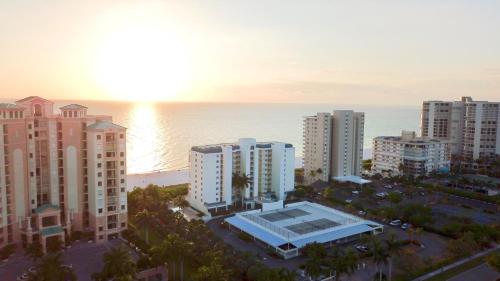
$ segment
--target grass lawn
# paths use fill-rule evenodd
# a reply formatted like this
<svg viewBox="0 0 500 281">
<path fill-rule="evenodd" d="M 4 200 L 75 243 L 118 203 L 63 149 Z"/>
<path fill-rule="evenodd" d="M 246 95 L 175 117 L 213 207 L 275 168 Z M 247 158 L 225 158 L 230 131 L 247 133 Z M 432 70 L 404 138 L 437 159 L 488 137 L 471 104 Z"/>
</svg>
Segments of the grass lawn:
<svg viewBox="0 0 500 281">
<path fill-rule="evenodd" d="M 485 262 L 488 256 L 484 256 L 472 260 L 461 265 L 444 272 L 429 279 L 427 280 L 432 281 L 445 281 L 457 275 L 475 267 L 476 267 Z"/>
</svg>

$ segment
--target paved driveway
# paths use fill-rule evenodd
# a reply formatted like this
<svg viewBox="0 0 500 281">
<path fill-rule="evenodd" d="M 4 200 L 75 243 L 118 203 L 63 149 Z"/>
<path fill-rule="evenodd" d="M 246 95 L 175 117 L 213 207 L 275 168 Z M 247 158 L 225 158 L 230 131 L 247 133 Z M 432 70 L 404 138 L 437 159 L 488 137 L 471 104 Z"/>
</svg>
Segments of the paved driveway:
<svg viewBox="0 0 500 281">
<path fill-rule="evenodd" d="M 484 263 L 480 265 L 467 271 L 460 274 L 452 278 L 448 279 L 448 281 L 480 281 L 478 280 L 485 281 L 494 281 L 498 279 L 496 278 L 500 278 L 500 273 L 494 270 L 486 264 Z"/>
</svg>

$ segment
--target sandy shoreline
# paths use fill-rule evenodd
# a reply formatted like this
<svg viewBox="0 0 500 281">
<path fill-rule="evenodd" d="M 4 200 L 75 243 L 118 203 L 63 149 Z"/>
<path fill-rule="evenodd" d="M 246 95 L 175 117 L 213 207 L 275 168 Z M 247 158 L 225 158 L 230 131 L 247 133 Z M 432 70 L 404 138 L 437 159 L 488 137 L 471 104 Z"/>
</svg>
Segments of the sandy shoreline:
<svg viewBox="0 0 500 281">
<path fill-rule="evenodd" d="M 127 190 L 131 190 L 135 187 L 144 187 L 149 184 L 153 184 L 163 186 L 182 184 L 189 182 L 189 171 L 186 167 L 186 169 L 173 170 L 165 171 L 156 171 L 143 173 L 131 174 L 127 174 Z M 295 162 L 296 168 L 303 168 L 303 161 L 302 157 L 296 157 Z M 365 149 L 364 152 L 364 159 L 368 158 L 371 154 L 371 150 Z"/>
</svg>

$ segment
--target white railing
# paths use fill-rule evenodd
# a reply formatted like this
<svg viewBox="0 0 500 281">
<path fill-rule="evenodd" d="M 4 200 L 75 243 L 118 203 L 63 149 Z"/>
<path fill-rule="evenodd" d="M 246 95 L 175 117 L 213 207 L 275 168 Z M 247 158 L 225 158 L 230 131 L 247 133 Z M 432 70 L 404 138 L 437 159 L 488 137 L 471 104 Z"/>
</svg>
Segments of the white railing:
<svg viewBox="0 0 500 281">
<path fill-rule="evenodd" d="M 248 214 L 242 214 L 243 217 L 253 222 L 282 236 L 287 238 L 289 240 L 298 236 L 299 235 L 291 231 L 284 229 L 273 224 L 257 216 L 252 215 Z"/>
</svg>

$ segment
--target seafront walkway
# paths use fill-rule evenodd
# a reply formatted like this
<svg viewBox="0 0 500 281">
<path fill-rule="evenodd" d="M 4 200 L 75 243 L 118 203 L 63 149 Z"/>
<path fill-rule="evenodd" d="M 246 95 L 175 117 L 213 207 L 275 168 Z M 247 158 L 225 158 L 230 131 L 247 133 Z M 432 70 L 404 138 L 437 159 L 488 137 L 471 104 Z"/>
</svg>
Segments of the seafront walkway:
<svg viewBox="0 0 500 281">
<path fill-rule="evenodd" d="M 423 281 L 431 278 L 441 273 L 451 269 L 459 266 L 474 259 L 487 255 L 497 250 L 500 250 L 500 245 L 497 245 L 494 247 L 486 250 L 476 254 L 470 257 L 466 258 L 463 259 L 448 265 L 440 268 L 434 271 L 428 273 L 413 280 L 414 281 Z"/>
</svg>

